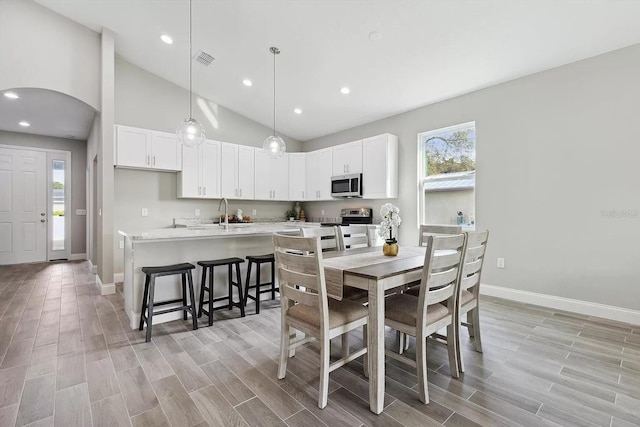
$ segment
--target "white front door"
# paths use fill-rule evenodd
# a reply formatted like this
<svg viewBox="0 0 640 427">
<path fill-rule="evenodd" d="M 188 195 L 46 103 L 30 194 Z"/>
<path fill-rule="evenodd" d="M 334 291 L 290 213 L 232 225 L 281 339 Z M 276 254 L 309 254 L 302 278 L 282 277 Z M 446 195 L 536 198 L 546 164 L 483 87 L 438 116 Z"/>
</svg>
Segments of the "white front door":
<svg viewBox="0 0 640 427">
<path fill-rule="evenodd" d="M 47 231 L 46 156 L 45 152 L 0 148 L 0 264 L 11 264 L 46 261 L 47 251 Z"/>
</svg>

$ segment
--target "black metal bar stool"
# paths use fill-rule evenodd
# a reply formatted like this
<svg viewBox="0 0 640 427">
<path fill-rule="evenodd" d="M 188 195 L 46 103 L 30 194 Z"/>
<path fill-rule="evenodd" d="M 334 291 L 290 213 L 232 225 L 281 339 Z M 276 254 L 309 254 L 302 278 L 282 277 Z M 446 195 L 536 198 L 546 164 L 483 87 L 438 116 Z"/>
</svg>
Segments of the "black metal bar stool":
<svg viewBox="0 0 640 427">
<path fill-rule="evenodd" d="M 196 264 L 202 266 L 202 277 L 200 291 L 200 300 L 199 304 L 198 319 L 204 312 L 208 317 L 208 323 L 211 327 L 213 323 L 213 311 L 226 308 L 232 310 L 234 306 L 238 307 L 241 313 L 241 317 L 245 317 L 243 292 L 239 265 L 245 261 L 240 258 L 235 257 L 231 258 L 205 261 L 200 261 Z M 214 267 L 219 266 L 224 266 L 228 265 L 228 296 L 213 298 L 214 280 Z M 237 303 L 233 301 L 232 285 L 238 287 L 239 299 Z M 228 305 L 214 307 L 212 303 L 227 300 L 228 298 Z M 236 281 L 233 281 L 232 272 L 232 268 L 235 264 L 236 274 Z M 205 302 L 204 297 L 205 289 L 209 294 L 209 299 Z M 204 303 L 208 303 L 208 310 L 203 309 Z M 206 286 L 206 280 L 207 272 L 209 276 L 208 286 Z"/>
<path fill-rule="evenodd" d="M 250 256 L 246 256 L 246 259 L 249 260 L 245 285 L 245 293 L 244 298 L 245 306 L 249 298 L 256 301 L 256 314 L 259 314 L 260 306 L 260 294 L 271 292 L 271 299 L 275 300 L 275 291 L 279 292 L 279 288 L 275 287 L 275 261 L 274 254 L 265 254 L 267 255 Z M 261 265 L 265 263 L 269 263 L 271 267 L 271 282 L 260 283 Z M 250 281 L 252 264 L 256 264 L 256 282 L 254 285 L 250 285 Z M 256 293 L 255 297 L 249 294 L 249 289 L 256 289 Z M 271 289 L 261 289 L 262 286 L 266 286 L 271 285 Z"/>
<path fill-rule="evenodd" d="M 139 330 L 143 330 L 145 321 L 147 325 L 146 338 L 146 342 L 151 341 L 152 327 L 152 319 L 154 315 L 162 314 L 182 310 L 184 315 L 184 320 L 187 320 L 187 313 L 191 314 L 193 321 L 193 330 L 197 329 L 197 322 L 195 306 L 195 298 L 191 270 L 195 268 L 194 264 L 186 263 L 172 265 L 153 267 L 143 267 L 142 272 L 146 275 Z M 154 302 L 155 282 L 156 277 L 181 274 L 182 290 L 182 298 L 158 302 Z M 182 303 L 182 306 L 154 312 L 154 306 L 167 305 L 165 304 Z M 189 287 L 190 304 L 187 304 L 186 281 Z M 144 314 L 147 310 L 147 315 Z"/>
</svg>

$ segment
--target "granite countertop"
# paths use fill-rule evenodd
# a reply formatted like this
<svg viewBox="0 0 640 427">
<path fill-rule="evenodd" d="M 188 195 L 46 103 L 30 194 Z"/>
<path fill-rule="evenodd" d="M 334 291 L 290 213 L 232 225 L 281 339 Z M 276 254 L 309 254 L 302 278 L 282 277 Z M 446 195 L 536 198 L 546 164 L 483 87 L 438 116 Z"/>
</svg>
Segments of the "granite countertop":
<svg viewBox="0 0 640 427">
<path fill-rule="evenodd" d="M 217 224 L 204 224 L 195 227 L 179 228 L 171 228 L 155 229 L 138 232 L 128 232 L 119 230 L 118 234 L 129 238 L 134 242 L 142 242 L 180 240 L 245 237 L 270 235 L 276 232 L 281 233 L 297 233 L 301 223 L 280 222 L 282 223 L 253 223 L 231 224 L 227 230 Z"/>
</svg>

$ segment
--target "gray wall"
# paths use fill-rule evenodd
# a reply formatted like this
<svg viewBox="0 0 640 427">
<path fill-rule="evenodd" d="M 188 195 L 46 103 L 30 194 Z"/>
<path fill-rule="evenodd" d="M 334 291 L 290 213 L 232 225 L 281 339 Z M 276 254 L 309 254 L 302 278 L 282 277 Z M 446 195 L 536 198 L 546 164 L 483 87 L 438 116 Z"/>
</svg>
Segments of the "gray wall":
<svg viewBox="0 0 640 427">
<path fill-rule="evenodd" d="M 71 254 L 86 254 L 86 216 L 79 216 L 75 214 L 76 209 L 86 209 L 86 188 L 85 169 L 87 153 L 87 145 L 85 141 L 72 140 L 31 134 L 0 131 L 0 144 L 27 147 L 32 147 L 50 150 L 61 150 L 71 152 L 71 214 L 70 218 L 71 228 Z"/>
<path fill-rule="evenodd" d="M 202 219 L 218 216 L 218 200 L 177 199 L 177 173 L 132 170 L 116 168 L 114 172 L 114 226 L 115 230 L 137 231 L 170 226 L 174 217 L 194 217 L 196 207 L 200 209 Z M 115 123 L 174 133 L 188 113 L 188 91 L 140 68 L 116 56 L 115 77 Z M 205 125 L 207 138 L 250 146 L 261 146 L 263 140 L 271 134 L 271 129 L 246 118 L 209 100 L 203 99 L 210 111 L 215 113 L 213 121 L 196 104 L 198 97 L 194 95 L 193 117 Z M 284 213 L 293 206 L 293 202 L 243 201 L 230 201 L 229 206 L 230 212 L 240 208 L 247 214 L 251 215 L 253 209 L 257 210 L 257 219 L 284 218 Z M 123 272 L 123 250 L 118 248 L 122 237 L 116 234 L 115 239 L 114 272 Z M 287 151 L 300 151 L 300 142 L 283 136 L 287 144 Z M 141 208 L 149 209 L 149 217 L 141 217 Z"/>
<path fill-rule="evenodd" d="M 640 94 L 640 44 L 522 78 L 304 143 L 304 150 L 309 151 L 386 132 L 398 135 L 400 143 L 400 197 L 396 200 L 404 220 L 400 235 L 401 244 L 417 244 L 417 133 L 475 120 L 477 135 L 476 215 L 477 229 L 489 229 L 491 233 L 483 278 L 484 283 L 509 288 L 640 310 L 640 289 L 637 285 L 640 269 L 636 242 L 640 237 L 640 196 L 638 190 L 637 166 L 640 150 L 637 134 L 633 129 L 637 119 Z M 308 202 L 305 207 L 313 216 L 322 204 Z M 506 258 L 506 269 L 496 269 L 496 257 Z M 377 211 L 380 202 L 362 200 L 361 204 L 373 206 Z M 337 210 L 342 203 L 333 203 L 331 209 Z"/>
</svg>

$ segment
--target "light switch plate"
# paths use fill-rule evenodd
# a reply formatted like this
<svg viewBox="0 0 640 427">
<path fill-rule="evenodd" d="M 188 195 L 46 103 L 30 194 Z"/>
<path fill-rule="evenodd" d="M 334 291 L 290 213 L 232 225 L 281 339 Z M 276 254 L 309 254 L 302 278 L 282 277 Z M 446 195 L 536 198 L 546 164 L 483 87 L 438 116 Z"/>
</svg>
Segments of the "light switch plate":
<svg viewBox="0 0 640 427">
<path fill-rule="evenodd" d="M 196 208 L 195 211 L 195 217 L 200 217 L 200 209 Z"/>
<path fill-rule="evenodd" d="M 505 269 L 505 259 L 503 258 L 497 258 L 497 268 Z"/>
<path fill-rule="evenodd" d="M 119 243 L 119 247 L 120 249 L 124 249 L 124 240 L 120 240 Z"/>
</svg>

